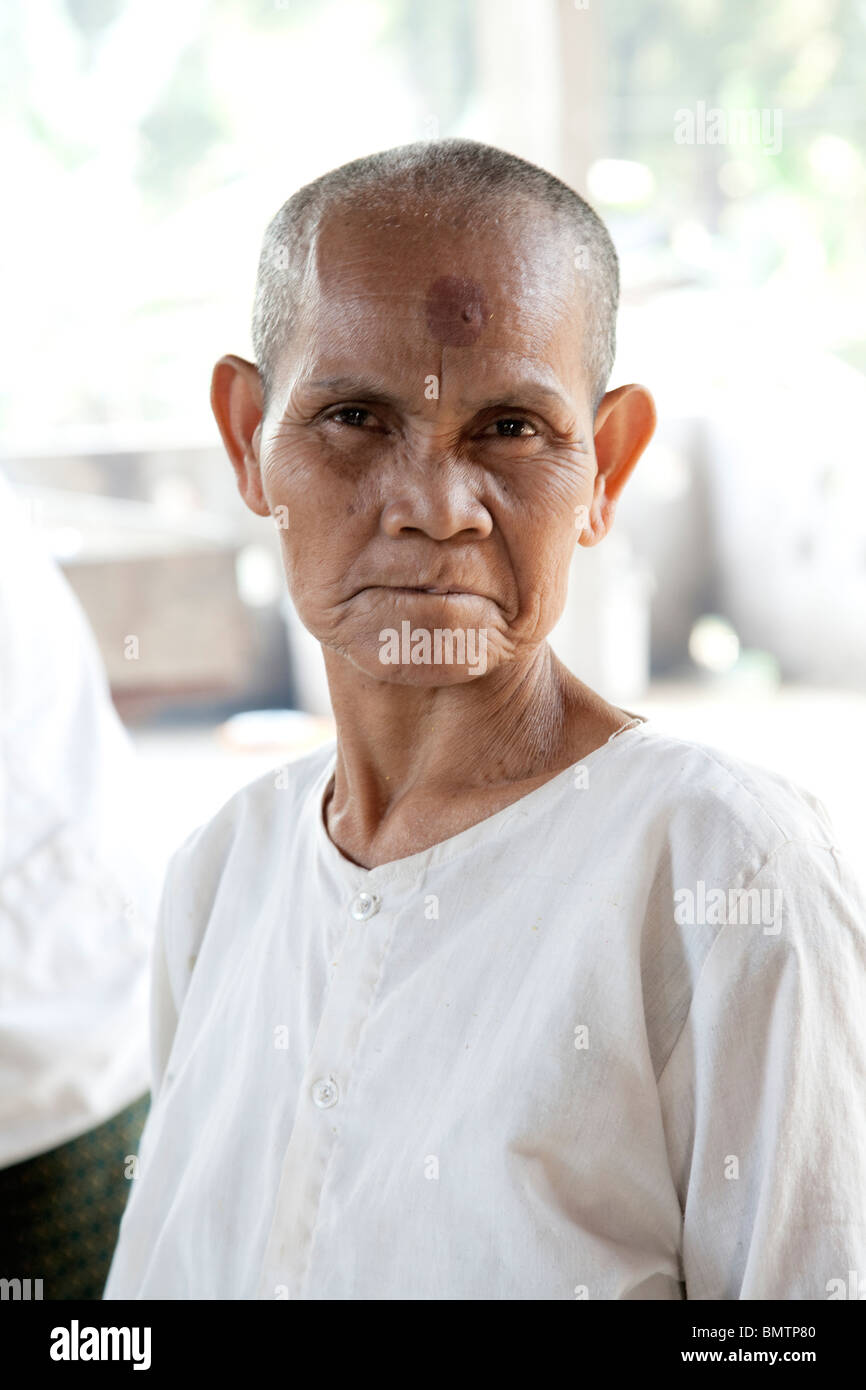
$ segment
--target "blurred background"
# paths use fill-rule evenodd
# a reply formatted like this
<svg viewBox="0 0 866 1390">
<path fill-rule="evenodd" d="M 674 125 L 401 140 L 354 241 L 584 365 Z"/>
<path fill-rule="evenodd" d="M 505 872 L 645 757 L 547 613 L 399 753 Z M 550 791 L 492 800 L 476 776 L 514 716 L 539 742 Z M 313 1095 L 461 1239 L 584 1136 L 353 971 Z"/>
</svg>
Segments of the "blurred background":
<svg viewBox="0 0 866 1390">
<path fill-rule="evenodd" d="M 626 490 L 611 537 L 576 556 L 569 603 L 552 641 L 577 674 L 605 696 L 663 727 L 781 771 L 822 798 L 855 861 L 866 832 L 863 787 L 866 740 L 866 477 L 862 423 L 866 420 L 866 0 L 767 0 L 761 7 L 710 0 L 437 0 L 5 0 L 2 22 L 0 103 L 7 194 L 0 276 L 5 314 L 0 381 L 0 465 L 84 606 L 101 647 L 116 705 L 137 743 L 157 836 L 166 852 L 247 780 L 331 735 L 320 653 L 285 599 L 274 528 L 242 507 L 207 404 L 212 363 L 226 350 L 252 356 L 249 323 L 259 244 L 268 219 L 299 184 L 358 155 L 413 140 L 460 134 L 502 146 L 551 169 L 588 197 L 608 223 L 620 253 L 623 282 L 618 357 L 610 385 L 642 380 L 657 396 L 659 432 Z"/>
</svg>

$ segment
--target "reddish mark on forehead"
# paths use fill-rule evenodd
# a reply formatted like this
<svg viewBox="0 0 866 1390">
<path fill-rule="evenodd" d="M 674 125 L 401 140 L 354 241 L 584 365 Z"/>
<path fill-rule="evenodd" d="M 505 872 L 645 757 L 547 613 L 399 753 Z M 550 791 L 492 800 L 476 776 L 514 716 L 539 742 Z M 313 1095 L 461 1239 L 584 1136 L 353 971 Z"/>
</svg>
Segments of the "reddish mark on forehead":
<svg viewBox="0 0 866 1390">
<path fill-rule="evenodd" d="M 427 327 L 432 337 L 443 346 L 469 346 L 477 340 L 488 318 L 487 302 L 481 285 L 472 279 L 450 276 L 444 276 L 437 279 L 430 285 L 426 300 Z"/>
</svg>

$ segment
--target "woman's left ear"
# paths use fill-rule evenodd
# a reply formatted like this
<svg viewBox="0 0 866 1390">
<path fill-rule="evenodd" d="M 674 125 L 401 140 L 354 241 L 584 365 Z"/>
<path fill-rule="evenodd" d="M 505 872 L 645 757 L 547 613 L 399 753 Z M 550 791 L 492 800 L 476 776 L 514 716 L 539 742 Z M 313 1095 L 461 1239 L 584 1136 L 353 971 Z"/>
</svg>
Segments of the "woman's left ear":
<svg viewBox="0 0 866 1390">
<path fill-rule="evenodd" d="M 657 416 L 654 400 L 647 388 L 638 384 L 627 384 L 605 394 L 598 408 L 594 429 L 594 446 L 597 464 L 597 473 L 589 526 L 584 533 L 584 544 L 591 545 L 602 539 L 612 525 L 617 501 L 632 471 L 651 439 L 655 429 Z"/>
<path fill-rule="evenodd" d="M 259 516 L 269 516 L 269 508 L 262 489 L 259 450 L 260 446 L 263 399 L 261 378 L 255 364 L 230 353 L 219 359 L 213 370 L 210 396 L 212 409 L 225 447 L 235 472 L 238 489 L 246 505 Z"/>
</svg>

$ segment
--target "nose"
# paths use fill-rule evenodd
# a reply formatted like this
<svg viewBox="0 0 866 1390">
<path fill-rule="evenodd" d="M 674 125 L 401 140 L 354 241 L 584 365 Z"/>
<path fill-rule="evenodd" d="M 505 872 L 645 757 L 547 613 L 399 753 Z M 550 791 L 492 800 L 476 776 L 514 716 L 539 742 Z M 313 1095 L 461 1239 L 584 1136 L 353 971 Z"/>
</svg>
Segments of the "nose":
<svg viewBox="0 0 866 1390">
<path fill-rule="evenodd" d="M 441 542 L 455 538 L 480 540 L 490 535 L 493 523 L 489 512 L 472 486 L 472 468 L 441 453 L 425 452 L 424 458 L 398 463 L 389 487 L 391 495 L 383 510 L 381 520 L 382 529 L 390 537 L 422 535 Z"/>
</svg>

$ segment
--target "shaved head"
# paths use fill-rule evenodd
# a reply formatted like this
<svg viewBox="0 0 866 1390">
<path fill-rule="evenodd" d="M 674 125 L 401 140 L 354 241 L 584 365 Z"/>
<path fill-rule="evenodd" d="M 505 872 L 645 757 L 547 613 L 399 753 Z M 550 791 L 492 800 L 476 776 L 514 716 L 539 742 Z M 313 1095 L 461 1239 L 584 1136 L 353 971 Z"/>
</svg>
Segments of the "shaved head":
<svg viewBox="0 0 866 1390">
<path fill-rule="evenodd" d="M 531 670 L 547 669 L 547 638 L 563 612 L 575 545 L 596 545 L 612 525 L 619 496 L 653 431 L 656 412 L 649 391 L 636 383 L 605 389 L 613 358 L 618 279 L 616 255 L 602 222 L 576 194 L 550 175 L 502 151 L 462 140 L 400 147 L 340 168 L 302 189 L 282 207 L 268 228 L 259 271 L 255 315 L 256 363 L 228 353 L 215 364 L 210 398 L 244 498 L 251 511 L 276 520 L 287 583 L 301 623 L 322 643 L 329 679 L 344 680 L 348 705 L 359 672 L 369 689 L 411 686 L 422 718 L 424 693 L 493 679 L 492 720 Z M 380 636 L 405 622 L 424 631 L 485 632 L 484 672 L 465 662 L 382 662 Z"/>
<path fill-rule="evenodd" d="M 604 394 L 614 359 L 619 280 L 617 256 L 606 227 L 590 206 L 573 190 L 551 174 L 505 151 L 469 140 L 444 140 L 406 145 L 348 163 L 304 186 L 282 205 L 266 230 L 257 275 L 252 336 L 267 411 L 280 361 L 292 343 L 305 281 L 315 266 L 319 237 L 325 222 L 344 210 L 363 215 L 371 232 L 382 226 L 398 227 L 402 215 L 410 210 L 428 220 L 431 229 L 467 226 L 501 232 L 512 222 L 523 225 L 525 238 L 531 242 L 533 219 L 542 214 L 561 236 L 580 280 L 584 367 L 594 415 Z M 429 332 L 438 342 L 457 346 L 475 341 L 487 311 L 482 288 L 455 276 L 443 276 L 432 287 L 426 309 Z"/>
</svg>

